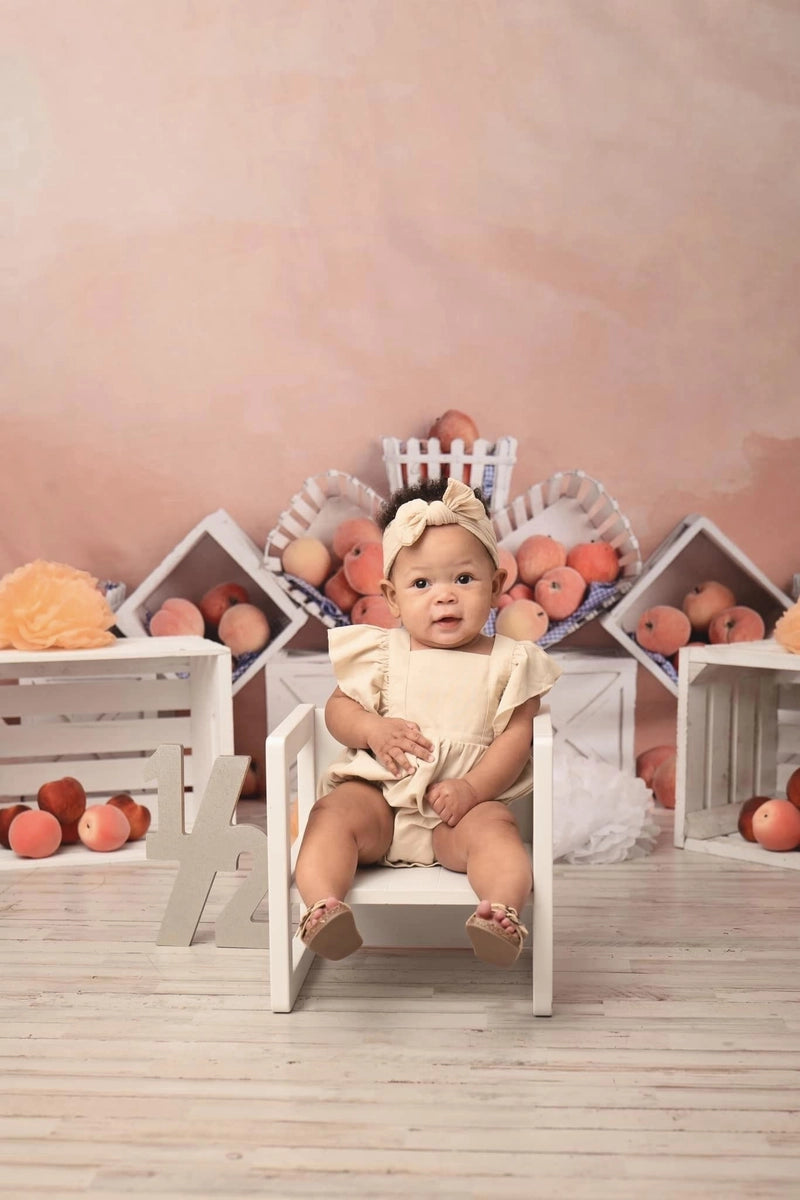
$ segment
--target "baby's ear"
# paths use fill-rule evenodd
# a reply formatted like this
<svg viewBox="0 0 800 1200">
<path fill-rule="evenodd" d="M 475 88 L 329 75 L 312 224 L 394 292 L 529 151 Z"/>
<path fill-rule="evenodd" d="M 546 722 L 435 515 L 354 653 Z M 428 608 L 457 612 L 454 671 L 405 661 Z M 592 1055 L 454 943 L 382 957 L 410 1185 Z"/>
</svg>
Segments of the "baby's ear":
<svg viewBox="0 0 800 1200">
<path fill-rule="evenodd" d="M 492 599 L 497 601 L 502 593 L 508 574 L 505 568 L 498 568 L 494 574 L 492 582 Z"/>
<path fill-rule="evenodd" d="M 397 604 L 395 587 L 390 579 L 385 578 L 380 581 L 380 587 L 381 593 L 387 601 L 391 614 L 395 617 L 399 617 L 399 608 Z"/>
</svg>

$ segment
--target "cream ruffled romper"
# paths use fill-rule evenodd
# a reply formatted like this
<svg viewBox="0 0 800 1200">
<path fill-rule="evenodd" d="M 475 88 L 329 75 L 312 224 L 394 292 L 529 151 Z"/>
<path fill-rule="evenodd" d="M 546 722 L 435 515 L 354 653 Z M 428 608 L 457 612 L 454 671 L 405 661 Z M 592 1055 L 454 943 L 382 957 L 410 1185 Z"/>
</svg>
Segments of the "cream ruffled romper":
<svg viewBox="0 0 800 1200">
<path fill-rule="evenodd" d="M 442 820 L 424 799 L 426 788 L 437 779 L 461 777 L 472 768 L 497 735 L 504 730 L 515 708 L 531 697 L 547 693 L 562 671 L 539 646 L 496 634 L 490 655 L 447 649 L 412 649 L 405 628 L 387 630 L 367 625 L 353 625 L 328 631 L 330 656 L 340 690 L 365 708 L 382 716 L 414 720 L 434 746 L 434 761 L 417 760 L 414 774 L 398 780 L 366 750 L 347 749 L 320 780 L 318 795 L 324 795 L 340 783 L 353 778 L 381 784 L 386 801 L 397 810 L 393 840 L 384 861 L 387 866 L 434 865 L 431 830 Z M 515 783 L 497 799 L 510 801 L 532 790 L 532 770 L 530 760 Z"/>
</svg>

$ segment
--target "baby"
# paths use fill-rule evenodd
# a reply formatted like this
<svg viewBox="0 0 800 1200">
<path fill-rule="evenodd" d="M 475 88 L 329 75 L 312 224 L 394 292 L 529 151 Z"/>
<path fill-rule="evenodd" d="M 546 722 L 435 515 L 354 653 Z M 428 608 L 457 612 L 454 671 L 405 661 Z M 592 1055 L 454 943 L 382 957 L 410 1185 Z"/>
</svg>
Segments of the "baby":
<svg viewBox="0 0 800 1200">
<path fill-rule="evenodd" d="M 363 944 L 345 899 L 358 867 L 371 863 L 398 866 L 440 865 L 466 875 L 480 903 L 465 925 L 476 956 L 501 967 L 515 963 L 527 933 L 518 916 L 532 889 L 531 861 L 507 802 L 530 791 L 532 718 L 561 671 L 537 645 L 483 632 L 490 611 L 496 606 L 505 580 L 493 528 L 479 493 L 455 480 L 433 480 L 395 493 L 378 516 L 383 532 L 384 574 L 381 589 L 400 628 L 355 625 L 329 631 L 329 649 L 338 684 L 324 709 L 328 731 L 348 749 L 327 771 L 307 824 L 296 867 L 296 884 L 307 906 L 298 932 L 305 944 L 327 959 L 342 959 Z"/>
</svg>

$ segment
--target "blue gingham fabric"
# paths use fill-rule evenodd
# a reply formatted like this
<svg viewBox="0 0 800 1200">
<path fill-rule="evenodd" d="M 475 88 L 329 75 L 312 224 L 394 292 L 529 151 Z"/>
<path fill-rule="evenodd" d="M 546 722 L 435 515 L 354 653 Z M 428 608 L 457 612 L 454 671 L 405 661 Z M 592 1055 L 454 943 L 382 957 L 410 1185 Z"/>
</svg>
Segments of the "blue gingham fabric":
<svg viewBox="0 0 800 1200">
<path fill-rule="evenodd" d="M 662 655 L 655 652 L 649 651 L 640 646 L 636 640 L 635 633 L 629 631 L 628 635 L 632 641 L 636 642 L 637 648 L 660 667 L 673 683 L 678 684 L 678 672 L 670 660 Z"/>
</svg>

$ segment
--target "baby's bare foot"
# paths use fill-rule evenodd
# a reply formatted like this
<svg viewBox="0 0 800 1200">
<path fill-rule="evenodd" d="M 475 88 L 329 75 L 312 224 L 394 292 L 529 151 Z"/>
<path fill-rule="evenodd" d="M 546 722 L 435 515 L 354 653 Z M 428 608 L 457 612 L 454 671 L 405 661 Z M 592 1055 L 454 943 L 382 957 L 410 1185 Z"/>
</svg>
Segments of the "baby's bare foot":
<svg viewBox="0 0 800 1200">
<path fill-rule="evenodd" d="M 501 910 L 494 910 L 490 901 L 486 900 L 481 900 L 478 905 L 476 911 L 476 915 L 487 920 L 494 919 L 500 926 L 506 930 L 512 930 L 514 927 L 513 923 L 505 913 Z"/>
<path fill-rule="evenodd" d="M 310 914 L 308 922 L 308 930 L 313 929 L 324 917 L 326 913 L 340 903 L 339 898 L 330 896 L 325 899 L 324 904 Z"/>
</svg>

